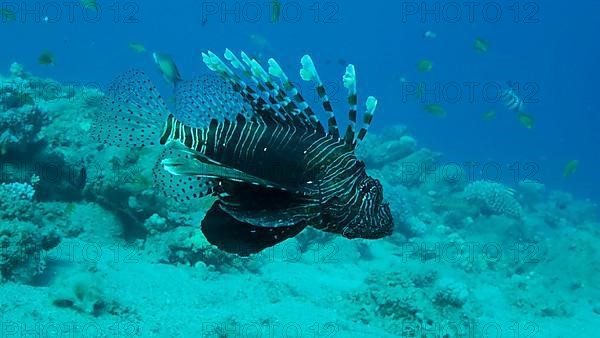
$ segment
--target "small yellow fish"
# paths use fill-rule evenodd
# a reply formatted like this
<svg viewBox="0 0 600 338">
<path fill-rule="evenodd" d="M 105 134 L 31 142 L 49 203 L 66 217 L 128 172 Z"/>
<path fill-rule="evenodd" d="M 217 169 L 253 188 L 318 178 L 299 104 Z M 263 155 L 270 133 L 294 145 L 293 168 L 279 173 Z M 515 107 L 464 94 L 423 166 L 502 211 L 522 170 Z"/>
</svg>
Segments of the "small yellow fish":
<svg viewBox="0 0 600 338">
<path fill-rule="evenodd" d="M 98 11 L 98 5 L 96 0 L 81 0 L 81 4 L 84 8 Z"/>
<path fill-rule="evenodd" d="M 280 17 L 281 11 L 281 4 L 279 0 L 272 0 L 272 4 L 273 8 L 271 15 L 271 22 L 274 23 L 278 22 Z"/>
<path fill-rule="evenodd" d="M 522 125 L 528 129 L 532 129 L 534 125 L 535 121 L 534 117 L 530 115 L 523 113 L 518 113 L 517 117 L 519 121 Z"/>
<path fill-rule="evenodd" d="M 38 58 L 38 63 L 41 65 L 55 65 L 55 62 L 54 55 L 50 52 L 46 50 L 47 51 L 43 51 Z"/>
<path fill-rule="evenodd" d="M 486 112 L 482 115 L 482 119 L 485 121 L 490 121 L 496 118 L 496 113 L 493 109 Z"/>
<path fill-rule="evenodd" d="M 13 11 L 9 9 L 5 8 L 0 8 L 0 16 L 3 20 L 8 21 L 12 21 L 16 20 L 16 13 Z"/>
<path fill-rule="evenodd" d="M 146 49 L 144 45 L 140 43 L 136 43 L 134 42 L 129 44 L 129 47 L 136 52 L 141 53 L 146 51 Z"/>
<path fill-rule="evenodd" d="M 568 177 L 575 173 L 579 165 L 580 161 L 578 160 L 570 160 L 567 164 L 564 171 L 563 175 L 564 177 Z"/>
<path fill-rule="evenodd" d="M 429 113 L 435 116 L 441 117 L 446 115 L 446 111 L 441 105 L 437 104 L 427 104 L 424 106 L 424 110 Z"/>
<path fill-rule="evenodd" d="M 477 39 L 476 37 L 474 44 L 473 43 L 473 48 L 478 52 L 483 53 L 487 52 L 489 47 L 489 43 L 486 41 L 478 37 Z"/>
<path fill-rule="evenodd" d="M 422 60 L 418 62 L 417 67 L 418 71 L 421 72 L 427 72 L 431 71 L 433 67 L 433 63 L 429 60 Z"/>
</svg>

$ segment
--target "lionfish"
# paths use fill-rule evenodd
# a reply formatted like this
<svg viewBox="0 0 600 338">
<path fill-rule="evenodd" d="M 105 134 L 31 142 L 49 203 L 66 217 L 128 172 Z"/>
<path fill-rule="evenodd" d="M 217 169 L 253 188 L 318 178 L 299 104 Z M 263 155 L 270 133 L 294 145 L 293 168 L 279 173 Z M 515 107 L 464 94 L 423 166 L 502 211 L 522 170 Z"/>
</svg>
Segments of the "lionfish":
<svg viewBox="0 0 600 338">
<path fill-rule="evenodd" d="M 323 126 L 315 113 L 276 61 L 268 59 L 268 70 L 242 52 L 240 59 L 227 48 L 224 56 L 228 64 L 210 51 L 202 54 L 204 63 L 218 76 L 201 77 L 194 80 L 180 80 L 175 83 L 175 112 L 171 113 L 156 88 L 142 71 L 132 69 L 116 79 L 106 96 L 96 135 L 107 145 L 134 147 L 165 146 L 154 176 L 164 192 L 179 201 L 191 200 L 209 195 L 218 197 L 201 222 L 201 229 L 207 240 L 222 250 L 244 256 L 258 252 L 296 235 L 308 226 L 328 232 L 340 234 L 347 238 L 377 239 L 392 234 L 393 224 L 389 204 L 384 201 L 382 185 L 366 173 L 365 164 L 355 156 L 355 149 L 365 137 L 377 104 L 375 97 L 367 97 L 362 127 L 356 132 L 357 108 L 356 77 L 354 65 L 347 65 L 342 84 L 348 89 L 349 117 L 350 122 L 342 136 L 325 88 L 310 57 L 306 54 L 301 60 L 300 76 L 303 80 L 313 82 L 327 117 L 327 128 Z"/>
</svg>

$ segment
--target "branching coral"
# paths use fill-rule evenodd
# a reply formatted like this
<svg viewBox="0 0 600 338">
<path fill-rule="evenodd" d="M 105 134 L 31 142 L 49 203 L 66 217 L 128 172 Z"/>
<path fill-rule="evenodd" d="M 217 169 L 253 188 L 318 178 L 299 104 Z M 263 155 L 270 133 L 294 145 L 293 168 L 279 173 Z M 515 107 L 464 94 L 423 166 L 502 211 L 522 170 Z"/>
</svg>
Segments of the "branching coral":
<svg viewBox="0 0 600 338">
<path fill-rule="evenodd" d="M 7 184 L 0 184 L 0 219 L 16 220 L 25 220 L 31 217 L 31 214 L 33 202 L 33 198 L 35 191 L 33 187 L 26 183 L 11 183 Z"/>
<path fill-rule="evenodd" d="M 60 238 L 54 230 L 46 229 L 40 229 L 35 225 L 28 222 L 32 219 L 35 189 L 27 183 L 0 184 L 0 280 L 13 280 L 25 282 L 29 282 L 36 276 L 45 270 L 45 257 L 44 252 L 58 245 Z"/>
<path fill-rule="evenodd" d="M 440 306 L 451 306 L 456 308 L 460 308 L 467 302 L 469 294 L 466 285 L 460 282 L 447 278 L 446 278 L 439 281 L 437 291 L 436 291 L 433 299 L 434 303 Z"/>
<path fill-rule="evenodd" d="M 37 135 L 46 119 L 46 113 L 35 103 L 35 90 L 32 89 L 28 80 L 18 77 L 14 77 L 8 80 L 0 82 L 0 144 L 2 153 L 6 153 L 9 147 L 15 145 L 25 145 L 37 142 Z M 15 68 L 14 73 L 19 74 L 24 73 L 13 65 L 11 71 Z"/>
<path fill-rule="evenodd" d="M 45 270 L 46 265 L 45 252 L 59 244 L 60 239 L 56 232 L 47 230 L 43 231 L 33 224 L 27 222 L 13 221 L 9 222 L 0 220 L 0 280 L 10 280 L 28 283 Z"/>
<path fill-rule="evenodd" d="M 2 146 L 2 153 L 6 153 L 11 147 L 18 146 L 23 146 L 35 143 L 39 141 L 37 136 L 46 118 L 46 114 L 39 108 L 28 104 L 18 107 L 14 107 L 4 111 L 0 111 L 0 146 Z"/>
</svg>

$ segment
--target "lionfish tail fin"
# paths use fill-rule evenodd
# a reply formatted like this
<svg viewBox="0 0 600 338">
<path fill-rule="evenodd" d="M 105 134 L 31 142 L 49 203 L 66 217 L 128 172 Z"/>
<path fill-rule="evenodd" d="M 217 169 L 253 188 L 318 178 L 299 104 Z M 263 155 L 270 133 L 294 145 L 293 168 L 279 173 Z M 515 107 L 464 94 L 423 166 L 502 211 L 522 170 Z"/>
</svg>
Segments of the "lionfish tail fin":
<svg viewBox="0 0 600 338">
<path fill-rule="evenodd" d="M 158 143 L 162 128 L 169 112 L 163 99 L 152 82 L 141 70 L 130 70 L 115 79 L 107 91 L 103 100 L 100 113 L 95 120 L 92 131 L 93 138 L 98 142 L 113 146 L 133 148 L 157 145 Z"/>
</svg>

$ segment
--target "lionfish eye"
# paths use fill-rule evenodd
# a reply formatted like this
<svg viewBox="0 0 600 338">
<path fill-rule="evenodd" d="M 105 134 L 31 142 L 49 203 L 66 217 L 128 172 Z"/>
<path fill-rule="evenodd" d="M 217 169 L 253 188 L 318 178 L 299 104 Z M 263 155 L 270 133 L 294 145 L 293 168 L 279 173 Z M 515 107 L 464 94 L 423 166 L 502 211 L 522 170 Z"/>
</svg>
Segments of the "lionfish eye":
<svg viewBox="0 0 600 338">
<path fill-rule="evenodd" d="M 365 194 L 369 192 L 372 188 L 371 188 L 366 184 L 362 184 L 361 187 L 361 193 Z"/>
</svg>

